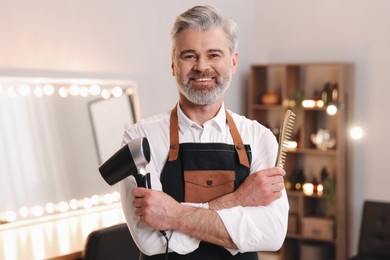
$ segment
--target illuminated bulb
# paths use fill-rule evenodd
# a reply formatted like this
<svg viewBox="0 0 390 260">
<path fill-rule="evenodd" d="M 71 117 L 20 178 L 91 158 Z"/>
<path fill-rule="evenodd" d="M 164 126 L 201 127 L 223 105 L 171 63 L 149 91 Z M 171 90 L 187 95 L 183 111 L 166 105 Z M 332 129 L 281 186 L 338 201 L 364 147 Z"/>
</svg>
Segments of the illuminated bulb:
<svg viewBox="0 0 390 260">
<path fill-rule="evenodd" d="M 98 195 L 93 195 L 91 198 L 93 205 L 98 205 L 100 203 L 100 199 Z"/>
<path fill-rule="evenodd" d="M 69 204 L 66 202 L 60 202 L 58 206 L 59 211 L 63 213 L 67 212 L 69 209 Z"/>
<path fill-rule="evenodd" d="M 108 99 L 110 97 L 110 93 L 107 89 L 103 89 L 101 93 L 101 95 L 104 99 Z"/>
<path fill-rule="evenodd" d="M 320 196 L 324 195 L 323 194 L 324 188 L 322 184 L 318 184 L 317 189 L 317 194 Z"/>
<path fill-rule="evenodd" d="M 118 191 L 114 191 L 112 194 L 112 197 L 113 201 L 118 202 L 120 199 L 120 195 Z"/>
<path fill-rule="evenodd" d="M 14 98 L 17 96 L 15 90 L 12 88 L 8 88 L 8 89 L 7 93 L 9 97 Z"/>
<path fill-rule="evenodd" d="M 80 95 L 83 97 L 87 97 L 89 93 L 89 91 L 87 87 L 86 86 L 82 86 L 80 90 Z"/>
<path fill-rule="evenodd" d="M 285 141 L 284 144 L 288 151 L 296 151 L 298 145 L 296 141 Z"/>
<path fill-rule="evenodd" d="M 74 210 L 76 210 L 78 207 L 78 201 L 76 199 L 72 199 L 69 203 L 70 208 Z"/>
<path fill-rule="evenodd" d="M 350 135 L 352 139 L 357 140 L 362 138 L 363 136 L 363 129 L 361 127 L 357 126 L 350 128 Z"/>
<path fill-rule="evenodd" d="M 34 95 L 38 97 L 42 97 L 43 95 L 43 90 L 41 86 L 36 86 L 34 89 Z"/>
<path fill-rule="evenodd" d="M 38 205 L 36 206 L 34 206 L 32 210 L 32 212 L 33 216 L 38 217 L 43 215 L 44 211 L 43 207 Z"/>
<path fill-rule="evenodd" d="M 54 213 L 55 209 L 55 208 L 54 204 L 49 202 L 49 204 L 48 202 L 45 206 L 45 209 L 48 214 L 50 214 Z"/>
<path fill-rule="evenodd" d="M 48 84 L 46 84 L 43 88 L 43 93 L 48 96 L 50 96 L 54 94 L 55 90 L 53 86 L 54 85 Z"/>
<path fill-rule="evenodd" d="M 20 95 L 24 96 L 28 96 L 31 92 L 31 89 L 29 85 L 25 84 L 24 84 L 19 87 L 19 91 Z"/>
<path fill-rule="evenodd" d="M 313 108 L 315 105 L 315 101 L 313 100 L 303 100 L 302 102 L 302 106 L 306 108 Z"/>
<path fill-rule="evenodd" d="M 316 106 L 320 108 L 322 108 L 324 106 L 324 102 L 321 100 L 317 100 L 316 102 Z"/>
<path fill-rule="evenodd" d="M 101 90 L 100 86 L 96 84 L 94 84 L 90 86 L 89 91 L 91 95 L 96 96 L 100 94 Z"/>
<path fill-rule="evenodd" d="M 311 183 L 304 183 L 302 187 L 303 191 L 304 194 L 309 196 L 312 195 L 313 195 L 314 189 L 314 185 Z"/>
<path fill-rule="evenodd" d="M 336 114 L 337 112 L 337 106 L 333 105 L 328 105 L 330 106 L 327 106 L 326 110 L 327 114 L 331 115 L 332 116 Z"/>
<path fill-rule="evenodd" d="M 64 98 L 68 96 L 69 92 L 67 88 L 62 86 L 63 87 L 60 87 L 59 91 L 59 95 Z"/>
<path fill-rule="evenodd" d="M 13 211 L 6 211 L 4 214 L 4 219 L 8 222 L 13 222 L 16 218 L 16 213 Z"/>
<path fill-rule="evenodd" d="M 21 207 L 19 210 L 19 215 L 24 218 L 26 218 L 28 215 L 28 211 L 27 207 Z"/>
<path fill-rule="evenodd" d="M 120 97 L 122 95 L 123 91 L 121 87 L 116 86 L 116 88 L 115 86 L 112 90 L 112 93 L 114 97 Z"/>
<path fill-rule="evenodd" d="M 92 200 L 89 198 L 85 198 L 84 200 L 83 198 L 82 204 L 85 209 L 91 208 L 93 203 L 92 204 Z"/>
<path fill-rule="evenodd" d="M 112 195 L 110 194 L 105 194 L 103 199 L 104 203 L 109 204 L 111 204 L 113 201 Z"/>
<path fill-rule="evenodd" d="M 130 87 L 126 88 L 126 93 L 127 95 L 131 95 L 134 94 L 134 89 Z"/>
<path fill-rule="evenodd" d="M 71 85 L 69 90 L 71 95 L 73 96 L 77 96 L 80 92 L 80 87 L 78 85 L 74 84 L 72 85 Z"/>
</svg>

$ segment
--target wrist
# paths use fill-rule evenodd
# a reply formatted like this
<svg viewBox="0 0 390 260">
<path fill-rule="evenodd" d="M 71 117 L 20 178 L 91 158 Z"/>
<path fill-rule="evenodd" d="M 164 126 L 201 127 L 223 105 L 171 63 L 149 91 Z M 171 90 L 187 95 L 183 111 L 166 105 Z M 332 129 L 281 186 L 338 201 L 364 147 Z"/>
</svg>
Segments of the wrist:
<svg viewBox="0 0 390 260">
<path fill-rule="evenodd" d="M 209 202 L 209 209 L 216 210 L 217 210 L 234 207 L 240 205 L 240 201 L 238 199 L 236 192 L 233 192 L 213 200 Z"/>
</svg>

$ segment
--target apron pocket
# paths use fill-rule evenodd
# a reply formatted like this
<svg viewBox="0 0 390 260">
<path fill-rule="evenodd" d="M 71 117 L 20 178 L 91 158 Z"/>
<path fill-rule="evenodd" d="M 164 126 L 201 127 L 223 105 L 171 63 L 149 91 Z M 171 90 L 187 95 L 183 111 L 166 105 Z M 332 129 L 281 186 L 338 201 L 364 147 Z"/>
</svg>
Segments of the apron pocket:
<svg viewBox="0 0 390 260">
<path fill-rule="evenodd" d="M 184 182 L 185 188 L 184 192 L 185 196 L 185 202 L 200 203 L 205 203 L 224 195 L 230 193 L 234 191 L 235 175 L 235 171 L 221 170 L 194 170 L 192 171 L 184 171 Z"/>
</svg>

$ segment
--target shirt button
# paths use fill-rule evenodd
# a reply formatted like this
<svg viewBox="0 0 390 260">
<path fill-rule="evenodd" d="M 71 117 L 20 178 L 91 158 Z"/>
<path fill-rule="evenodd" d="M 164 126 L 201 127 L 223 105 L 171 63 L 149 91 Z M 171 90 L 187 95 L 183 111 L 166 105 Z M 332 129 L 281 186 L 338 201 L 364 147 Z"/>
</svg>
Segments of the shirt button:
<svg viewBox="0 0 390 260">
<path fill-rule="evenodd" d="M 208 179 L 206 183 L 208 184 L 206 185 L 210 185 L 208 186 L 212 185 L 213 182 L 212 179 Z"/>
</svg>

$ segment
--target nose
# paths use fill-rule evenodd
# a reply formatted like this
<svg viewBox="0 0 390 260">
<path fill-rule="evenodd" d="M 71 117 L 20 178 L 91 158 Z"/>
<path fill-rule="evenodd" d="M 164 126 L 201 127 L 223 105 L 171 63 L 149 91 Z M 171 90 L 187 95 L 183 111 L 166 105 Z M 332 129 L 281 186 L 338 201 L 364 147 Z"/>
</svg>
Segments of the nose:
<svg viewBox="0 0 390 260">
<path fill-rule="evenodd" d="M 201 57 L 199 57 L 195 63 L 193 68 L 194 70 L 203 71 L 208 70 L 210 67 L 209 60 L 208 62 L 207 58 Z"/>
</svg>

